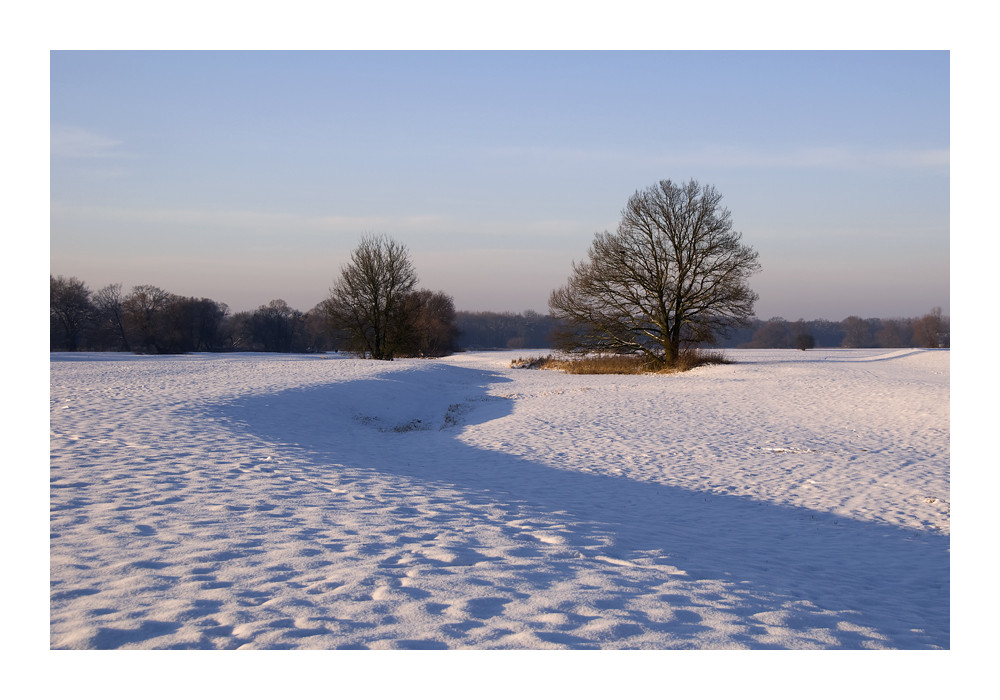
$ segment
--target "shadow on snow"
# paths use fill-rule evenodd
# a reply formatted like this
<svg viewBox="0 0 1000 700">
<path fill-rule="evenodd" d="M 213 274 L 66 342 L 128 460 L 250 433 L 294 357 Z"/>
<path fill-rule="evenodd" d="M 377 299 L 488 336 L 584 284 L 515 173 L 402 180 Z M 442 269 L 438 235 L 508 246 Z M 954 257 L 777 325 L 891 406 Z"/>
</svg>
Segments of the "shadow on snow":
<svg viewBox="0 0 1000 700">
<path fill-rule="evenodd" d="M 856 628 L 875 628 L 893 648 L 949 648 L 949 537 L 850 519 L 825 512 L 620 478 L 558 469 L 500 452 L 471 447 L 458 440 L 462 427 L 501 418 L 513 412 L 514 401 L 488 395 L 489 387 L 510 380 L 488 371 L 442 365 L 429 365 L 373 378 L 251 397 L 216 407 L 232 425 L 276 446 L 300 451 L 317 474 L 340 469 L 374 475 L 383 474 L 412 481 L 414 489 L 459 489 L 466 504 L 488 505 L 512 521 L 533 513 L 540 522 L 559 523 L 570 545 L 592 556 L 648 562 L 663 567 L 663 577 L 723 581 L 742 601 L 726 610 L 744 618 L 791 604 L 795 629 L 828 628 L 842 649 L 863 646 Z M 683 614 L 659 629 L 682 640 L 686 634 Z M 564 559 L 566 578 L 591 558 Z M 660 596 L 665 605 L 685 603 L 676 596 Z M 750 647 L 767 647 L 748 638 L 733 640 Z M 405 507 L 406 503 L 387 503 L 386 512 Z M 656 630 L 657 624 L 645 618 L 635 621 Z"/>
</svg>

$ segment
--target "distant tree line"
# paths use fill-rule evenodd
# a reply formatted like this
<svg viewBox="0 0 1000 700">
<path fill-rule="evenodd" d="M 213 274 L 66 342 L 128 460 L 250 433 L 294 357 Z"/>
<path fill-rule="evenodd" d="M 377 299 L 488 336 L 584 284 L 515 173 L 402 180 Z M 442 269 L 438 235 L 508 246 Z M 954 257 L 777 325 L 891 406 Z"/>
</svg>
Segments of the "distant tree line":
<svg viewBox="0 0 1000 700">
<path fill-rule="evenodd" d="M 85 283 L 74 277 L 50 276 L 50 349 L 55 350 L 121 351 L 148 354 L 235 351 L 313 352 L 338 349 L 338 339 L 315 310 L 305 313 L 293 309 L 283 300 L 274 300 L 253 311 L 231 313 L 227 305 L 211 299 L 181 296 L 152 285 L 138 285 L 127 291 L 117 282 L 92 293 Z"/>
<path fill-rule="evenodd" d="M 477 312 L 459 311 L 456 316 L 459 346 L 467 350 L 488 349 L 501 349 L 544 348 L 551 347 L 552 341 L 551 337 L 557 323 L 553 317 L 532 311 L 520 313 Z"/>
<path fill-rule="evenodd" d="M 243 351 L 297 353 L 356 350 L 349 334 L 337 325 L 323 302 L 305 313 L 292 308 L 283 300 L 276 299 L 254 310 L 231 313 L 227 305 L 210 299 L 180 296 L 151 285 L 139 285 L 127 291 L 119 284 L 111 284 L 93 293 L 80 279 L 50 276 L 50 351 L 117 351 L 144 354 L 163 354 Z M 410 290 L 403 298 L 407 318 L 406 333 L 395 347 L 397 356 L 440 356 L 454 351 L 457 332 L 454 322 L 455 313 L 451 298 L 441 292 Z"/>
<path fill-rule="evenodd" d="M 354 348 L 347 333 L 335 326 L 323 301 L 307 313 L 295 309 L 279 298 L 251 311 L 231 313 L 227 305 L 210 299 L 179 296 L 151 285 L 139 285 L 126 292 L 121 284 L 112 284 L 93 292 L 78 278 L 50 277 L 50 350 L 118 351 L 159 354 L 168 353 L 245 351 L 302 353 L 350 350 Z M 397 347 L 397 356 L 441 356 L 457 350 L 551 348 L 558 323 L 553 317 L 528 310 L 520 313 L 455 311 L 450 296 L 423 289 L 406 293 L 405 316 L 413 320 Z M 854 315 L 840 321 L 817 320 L 753 319 L 747 324 L 720 330 L 716 345 L 725 348 L 777 348 L 848 347 L 853 348 L 950 347 L 950 321 L 938 307 L 923 316 L 912 318 L 862 318 Z"/>
<path fill-rule="evenodd" d="M 927 348 L 950 347 L 950 319 L 943 315 L 940 307 L 936 307 L 927 314 L 913 318 L 865 318 L 850 316 L 838 322 L 825 320 L 806 321 L 802 319 L 791 322 L 777 316 L 766 321 L 754 319 L 746 326 L 727 329 L 720 343 L 722 347 L 743 348 L 796 348 L 805 350 L 814 347 L 880 348 L 920 347 Z"/>
<path fill-rule="evenodd" d="M 779 317 L 764 320 L 753 318 L 744 325 L 720 327 L 714 347 L 740 349 L 809 349 L 817 347 L 848 348 L 950 347 L 950 323 L 948 317 L 943 316 L 940 307 L 923 316 L 912 318 L 863 318 L 851 316 L 841 321 L 817 320 L 788 321 Z M 485 349 L 555 348 L 558 344 L 553 336 L 559 327 L 557 320 L 550 316 L 528 311 L 521 313 L 507 313 L 459 311 L 456 317 L 460 347 L 470 350 Z"/>
</svg>

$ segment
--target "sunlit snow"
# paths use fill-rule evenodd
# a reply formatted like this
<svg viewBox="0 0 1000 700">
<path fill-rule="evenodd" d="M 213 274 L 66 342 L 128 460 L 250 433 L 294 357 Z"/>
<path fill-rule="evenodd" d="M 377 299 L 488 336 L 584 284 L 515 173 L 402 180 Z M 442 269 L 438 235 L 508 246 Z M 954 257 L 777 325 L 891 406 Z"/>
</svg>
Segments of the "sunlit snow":
<svg viewBox="0 0 1000 700">
<path fill-rule="evenodd" d="M 171 357 L 76 353 L 51 355 L 51 637 L 52 648 L 585 649 L 928 649 L 949 647 L 949 351 L 819 350 L 807 351 L 726 351 L 737 364 L 709 366 L 679 375 L 584 376 L 509 367 L 517 353 L 466 353 L 438 360 L 369 361 L 333 355 L 201 354 Z"/>
</svg>

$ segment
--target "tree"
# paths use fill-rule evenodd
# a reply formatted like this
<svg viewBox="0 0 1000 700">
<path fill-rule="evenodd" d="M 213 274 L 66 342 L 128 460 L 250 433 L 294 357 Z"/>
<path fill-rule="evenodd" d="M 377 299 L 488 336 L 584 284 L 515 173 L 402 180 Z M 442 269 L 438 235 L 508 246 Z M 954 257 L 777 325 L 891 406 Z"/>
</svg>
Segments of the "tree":
<svg viewBox="0 0 1000 700">
<path fill-rule="evenodd" d="M 302 345 L 306 352 L 325 352 L 330 350 L 339 351 L 344 342 L 343 332 L 331 326 L 330 319 L 324 308 L 324 302 L 320 303 L 304 314 L 302 318 Z"/>
<path fill-rule="evenodd" d="M 845 334 L 842 343 L 842 347 L 849 348 L 866 348 L 875 346 L 873 324 L 874 319 L 863 319 L 857 316 L 849 316 L 840 323 Z"/>
<path fill-rule="evenodd" d="M 230 312 L 227 304 L 206 298 L 201 298 L 188 301 L 192 307 L 194 345 L 196 350 L 202 350 L 211 352 L 216 351 L 222 346 L 225 321 Z"/>
<path fill-rule="evenodd" d="M 233 314 L 226 319 L 224 325 L 226 337 L 226 344 L 233 349 L 242 350 L 253 350 L 253 340 L 251 328 L 252 312 L 246 311 L 241 311 Z"/>
<path fill-rule="evenodd" d="M 920 347 L 933 348 L 950 346 L 949 329 L 949 321 L 943 316 L 941 307 L 934 307 L 931 312 L 918 319 L 914 319 L 912 323 L 914 343 Z"/>
<path fill-rule="evenodd" d="M 790 332 L 794 334 L 795 338 L 795 347 L 802 351 L 808 350 L 813 348 L 817 345 L 815 338 L 811 332 L 807 323 L 804 319 L 800 318 L 799 320 L 790 324 Z"/>
<path fill-rule="evenodd" d="M 549 304 L 552 313 L 564 326 L 559 346 L 572 351 L 601 351 L 644 354 L 654 365 L 675 365 L 683 345 L 714 342 L 717 334 L 728 326 L 744 324 L 751 318 L 757 295 L 748 286 L 748 278 L 760 269 L 757 251 L 741 242 L 741 234 L 733 230 L 730 212 L 721 205 L 722 196 L 711 186 L 701 186 L 694 180 L 682 185 L 663 180 L 645 190 L 637 192 L 626 202 L 616 233 L 596 233 L 586 261 L 574 264 L 567 284 L 551 293 Z"/>
<path fill-rule="evenodd" d="M 93 298 L 102 326 L 108 335 L 115 338 L 120 349 L 127 352 L 130 348 L 125 328 L 122 285 L 118 282 L 106 286 L 95 293 Z"/>
<path fill-rule="evenodd" d="M 831 321 L 824 319 L 819 319 L 808 322 L 808 331 L 815 339 L 818 346 L 825 347 L 839 347 L 843 341 L 845 335 L 840 323 L 835 321 Z"/>
<path fill-rule="evenodd" d="M 62 276 L 54 277 L 50 275 L 50 329 L 51 333 L 50 346 L 57 347 L 61 345 L 70 351 L 76 351 L 79 347 L 81 335 L 94 316 L 95 311 L 91 301 L 91 294 L 85 283 L 74 277 L 66 278 Z M 58 342 L 55 336 L 57 330 L 62 334 L 62 343 Z"/>
<path fill-rule="evenodd" d="M 134 287 L 121 303 L 130 347 L 137 352 L 161 353 L 165 351 L 164 332 L 165 319 L 164 314 L 172 295 L 166 291 L 153 285 L 139 285 Z"/>
<path fill-rule="evenodd" d="M 911 347 L 913 331 L 909 322 L 898 319 L 887 319 L 882 321 L 881 326 L 875 336 L 876 343 L 879 347 L 886 348 L 902 348 Z"/>
<path fill-rule="evenodd" d="M 753 348 L 792 348 L 794 343 L 793 333 L 787 321 L 779 317 L 774 317 L 755 330 L 751 342 L 746 345 Z"/>
<path fill-rule="evenodd" d="M 417 282 L 417 277 L 405 246 L 386 236 L 369 235 L 363 237 L 358 247 L 352 252 L 350 262 L 342 268 L 340 278 L 330 290 L 330 296 L 322 303 L 331 320 L 331 325 L 347 334 L 351 348 L 379 360 L 392 360 L 405 334 L 405 300 Z"/>
<path fill-rule="evenodd" d="M 258 346 L 266 352 L 293 352 L 296 348 L 296 339 L 301 333 L 304 322 L 302 312 L 292 309 L 283 299 L 276 299 L 260 307 L 250 316 L 250 328 L 254 347 Z"/>
<path fill-rule="evenodd" d="M 197 351 L 213 351 L 218 349 L 221 343 L 221 334 L 224 320 L 229 311 L 227 306 L 206 298 L 183 297 L 174 295 L 170 295 L 163 309 L 157 339 L 159 352 L 170 353 L 183 353 Z"/>
<path fill-rule="evenodd" d="M 398 352 L 403 355 L 425 357 L 442 357 L 453 352 L 458 333 L 455 318 L 456 314 L 453 299 L 442 291 L 434 292 L 422 288 L 407 295 L 404 302 L 402 330 L 403 338 Z"/>
<path fill-rule="evenodd" d="M 803 351 L 814 348 L 816 343 L 814 337 L 808 333 L 800 333 L 796 335 L 796 348 Z"/>
</svg>

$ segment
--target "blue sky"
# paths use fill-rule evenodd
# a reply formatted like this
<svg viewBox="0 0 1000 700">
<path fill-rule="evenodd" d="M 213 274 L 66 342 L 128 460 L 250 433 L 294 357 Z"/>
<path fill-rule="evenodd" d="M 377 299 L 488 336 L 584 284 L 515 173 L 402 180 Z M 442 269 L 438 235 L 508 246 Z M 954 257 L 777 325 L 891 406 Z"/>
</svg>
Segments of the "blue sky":
<svg viewBox="0 0 1000 700">
<path fill-rule="evenodd" d="M 717 187 L 745 240 L 758 249 L 763 270 L 751 283 L 760 296 L 756 316 L 839 320 L 847 316 L 916 316 L 938 305 L 949 313 L 950 65 L 949 52 L 881 51 L 416 52 L 58 51 L 50 53 L 51 183 L 50 273 L 78 277 L 95 289 L 112 282 L 156 285 L 178 294 L 209 297 L 245 311 L 279 297 L 305 311 L 323 299 L 362 233 L 386 233 L 409 246 L 422 287 L 449 292 L 460 310 L 546 311 L 548 293 L 566 281 L 572 260 L 584 258 L 594 232 L 613 228 L 629 195 L 662 179 L 695 180 Z"/>
</svg>

